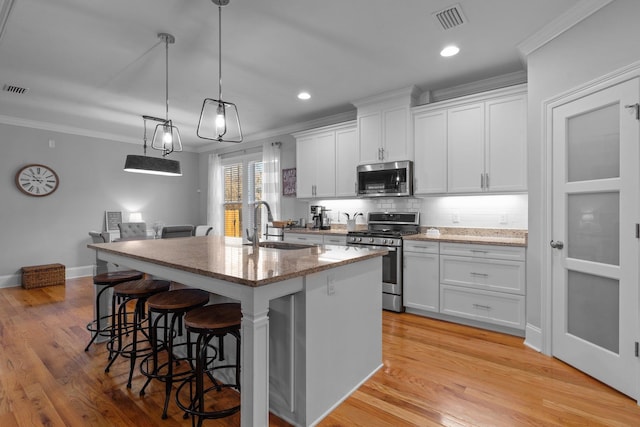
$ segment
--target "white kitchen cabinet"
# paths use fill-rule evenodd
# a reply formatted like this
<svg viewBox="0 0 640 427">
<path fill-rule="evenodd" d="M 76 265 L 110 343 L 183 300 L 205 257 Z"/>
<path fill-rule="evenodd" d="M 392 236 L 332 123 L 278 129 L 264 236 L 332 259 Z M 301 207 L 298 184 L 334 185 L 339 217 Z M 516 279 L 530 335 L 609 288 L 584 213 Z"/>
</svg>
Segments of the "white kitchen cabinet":
<svg viewBox="0 0 640 427">
<path fill-rule="evenodd" d="M 358 158 L 360 164 L 365 164 L 396 161 L 413 160 L 413 138 L 409 138 L 411 108 L 415 103 L 418 94 L 415 86 L 405 89 L 380 95 L 354 102 L 358 110 L 357 116 L 358 142 L 359 151 Z"/>
<path fill-rule="evenodd" d="M 336 156 L 335 183 L 335 195 L 338 197 L 354 197 L 357 193 L 357 173 L 358 157 L 357 130 L 355 126 L 349 126 L 349 127 L 336 130 L 335 137 L 336 150 L 335 151 Z"/>
<path fill-rule="evenodd" d="M 340 245 L 345 246 L 347 242 L 346 241 L 346 235 L 334 235 L 326 234 L 324 235 L 323 236 L 323 243 L 325 244 L 336 245 Z"/>
<path fill-rule="evenodd" d="M 451 193 L 506 192 L 526 191 L 526 87 L 522 85 L 486 92 L 417 107 L 412 110 L 412 122 L 415 160 L 414 186 L 415 194 Z"/>
<path fill-rule="evenodd" d="M 404 306 L 410 308 L 426 311 L 435 312 L 439 312 L 439 242 L 419 241 L 404 240 L 403 247 L 404 288 L 403 292 Z"/>
<path fill-rule="evenodd" d="M 454 243 L 440 243 L 440 313 L 523 331 L 525 327 L 525 249 L 521 247 Z"/>
<path fill-rule="evenodd" d="M 321 234 L 299 233 L 285 231 L 284 236 L 284 241 L 290 243 L 308 244 L 317 245 L 323 245 L 323 237 Z"/>
<path fill-rule="evenodd" d="M 355 196 L 357 157 L 357 146 L 355 122 L 348 122 L 343 124 L 327 126 L 293 134 L 296 139 L 297 198 L 329 198 L 339 196 Z"/>
<path fill-rule="evenodd" d="M 526 94 L 521 94 L 494 97 L 484 101 L 456 107 L 448 109 L 448 192 L 453 193 L 488 192 L 526 191 Z"/>
<path fill-rule="evenodd" d="M 449 109 L 447 113 L 448 125 L 448 192 L 473 192 L 484 191 L 484 103 L 478 103 Z"/>
<path fill-rule="evenodd" d="M 303 137 L 297 140 L 297 197 L 303 198 L 318 197 L 333 197 L 335 194 L 335 132 L 329 131 L 323 131 Z"/>
<path fill-rule="evenodd" d="M 414 194 L 446 193 L 447 189 L 447 111 L 441 109 L 436 111 L 430 110 L 413 112 L 413 135 L 415 147 L 414 166 Z"/>
</svg>

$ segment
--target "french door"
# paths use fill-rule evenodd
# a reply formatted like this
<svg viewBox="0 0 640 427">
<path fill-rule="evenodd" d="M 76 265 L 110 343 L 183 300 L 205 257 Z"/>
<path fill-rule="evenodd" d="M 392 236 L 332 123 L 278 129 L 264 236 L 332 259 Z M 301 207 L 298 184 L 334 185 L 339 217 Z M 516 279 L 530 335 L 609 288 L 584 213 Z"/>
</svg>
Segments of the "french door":
<svg viewBox="0 0 640 427">
<path fill-rule="evenodd" d="M 636 223 L 640 222 L 639 198 L 640 178 L 639 122 L 636 117 L 640 93 L 638 78 L 629 80 L 555 107 L 552 113 L 553 171 L 552 254 L 552 354 L 562 360 L 635 399 L 639 398 L 639 364 L 636 352 L 638 333 L 639 240 L 636 234 Z"/>
</svg>

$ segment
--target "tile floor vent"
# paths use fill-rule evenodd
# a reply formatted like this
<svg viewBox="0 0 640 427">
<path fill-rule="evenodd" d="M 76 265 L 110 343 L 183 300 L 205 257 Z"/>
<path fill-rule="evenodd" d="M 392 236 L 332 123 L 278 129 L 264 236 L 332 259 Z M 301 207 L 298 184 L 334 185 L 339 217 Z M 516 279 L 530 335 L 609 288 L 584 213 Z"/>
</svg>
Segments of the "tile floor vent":
<svg viewBox="0 0 640 427">
<path fill-rule="evenodd" d="M 3 91 L 18 94 L 23 94 L 27 93 L 29 89 L 13 85 L 7 84 L 6 83 L 3 87 Z"/>
<path fill-rule="evenodd" d="M 459 4 L 455 4 L 455 5 L 440 11 L 433 13 L 433 15 L 438 21 L 444 30 L 446 30 L 462 25 L 466 23 L 466 19 Z"/>
</svg>

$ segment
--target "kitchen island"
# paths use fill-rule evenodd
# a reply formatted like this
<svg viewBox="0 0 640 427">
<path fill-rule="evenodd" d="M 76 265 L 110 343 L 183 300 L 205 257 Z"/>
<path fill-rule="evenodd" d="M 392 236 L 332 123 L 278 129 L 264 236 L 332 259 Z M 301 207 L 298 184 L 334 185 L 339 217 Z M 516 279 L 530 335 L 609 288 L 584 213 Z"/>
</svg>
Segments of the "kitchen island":
<svg viewBox="0 0 640 427">
<path fill-rule="evenodd" d="M 268 410 L 296 425 L 311 425 L 323 418 L 382 365 L 381 286 L 382 257 L 386 250 L 326 245 L 294 250 L 275 249 L 242 245 L 219 236 L 205 236 L 169 239 L 129 241 L 88 245 L 97 251 L 98 258 L 239 301 L 242 307 L 241 426 L 268 426 Z"/>
</svg>

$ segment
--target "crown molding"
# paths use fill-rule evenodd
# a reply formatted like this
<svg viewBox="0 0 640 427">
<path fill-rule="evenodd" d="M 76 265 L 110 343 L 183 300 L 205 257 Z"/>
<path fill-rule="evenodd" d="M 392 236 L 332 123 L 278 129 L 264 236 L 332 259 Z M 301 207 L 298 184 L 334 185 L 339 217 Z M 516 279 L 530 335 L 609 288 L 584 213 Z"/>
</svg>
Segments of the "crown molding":
<svg viewBox="0 0 640 427">
<path fill-rule="evenodd" d="M 596 12 L 614 0 L 583 0 L 547 24 L 540 30 L 516 46 L 523 60 L 526 64 L 526 58 L 533 52 L 546 44 Z"/>
<path fill-rule="evenodd" d="M 523 84 L 527 82 L 527 74 L 525 70 L 509 73 L 448 88 L 433 90 L 428 93 L 425 99 L 421 99 L 420 105 L 441 101 L 496 89 Z"/>
<path fill-rule="evenodd" d="M 101 139 L 112 141 L 141 145 L 143 141 L 139 138 L 134 138 L 127 136 L 116 134 L 97 131 L 77 127 L 61 125 L 47 122 L 23 119 L 4 115 L 0 115 L 0 124 L 4 124 L 35 129 L 61 133 L 79 136 Z M 197 152 L 193 147 L 183 144 L 183 151 L 188 152 Z"/>
<path fill-rule="evenodd" d="M 116 134 L 101 132 L 77 127 L 61 125 L 48 122 L 24 119 L 4 115 L 0 115 L 0 123 L 17 126 L 68 134 L 89 137 L 129 143 L 139 144 L 141 140 Z"/>
</svg>

